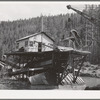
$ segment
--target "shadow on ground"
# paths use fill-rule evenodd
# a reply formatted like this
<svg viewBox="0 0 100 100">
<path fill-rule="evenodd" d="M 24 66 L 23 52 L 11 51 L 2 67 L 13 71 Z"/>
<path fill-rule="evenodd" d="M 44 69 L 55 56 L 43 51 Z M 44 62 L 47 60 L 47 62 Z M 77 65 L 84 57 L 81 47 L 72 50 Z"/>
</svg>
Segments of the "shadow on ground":
<svg viewBox="0 0 100 100">
<path fill-rule="evenodd" d="M 90 87 L 86 87 L 85 90 L 100 90 L 100 85 L 96 85 L 98 86 Z"/>
</svg>

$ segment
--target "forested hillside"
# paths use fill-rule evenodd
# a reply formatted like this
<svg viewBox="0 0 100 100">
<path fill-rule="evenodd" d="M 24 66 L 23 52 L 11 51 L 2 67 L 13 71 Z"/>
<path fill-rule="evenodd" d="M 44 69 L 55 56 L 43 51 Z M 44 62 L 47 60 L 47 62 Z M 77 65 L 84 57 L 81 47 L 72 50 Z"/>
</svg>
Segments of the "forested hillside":
<svg viewBox="0 0 100 100">
<path fill-rule="evenodd" d="M 100 21 L 97 22 L 97 25 L 95 25 L 90 22 L 86 19 L 76 13 L 67 14 L 67 12 L 66 11 L 66 15 L 62 15 L 62 14 L 54 16 L 43 16 L 43 23 L 44 27 L 44 31 L 54 39 L 56 40 L 56 44 L 59 45 L 60 45 L 60 40 L 62 37 L 66 38 L 68 36 L 71 29 L 76 29 L 78 32 L 81 38 L 84 45 L 84 46 L 87 45 L 88 45 L 85 49 L 91 51 L 92 53 L 90 57 L 89 55 L 89 60 L 93 63 L 100 63 L 99 58 L 100 60 L 100 50 L 99 52 L 100 46 L 100 27 Z M 14 50 L 15 46 L 15 40 L 28 35 L 36 33 L 41 31 L 41 19 L 42 17 L 38 17 L 34 18 L 26 19 L 22 20 L 22 19 L 14 21 L 2 21 L 0 24 L 0 56 L 6 52 L 9 52 Z M 93 16 L 95 18 L 100 19 L 100 6 L 94 5 L 86 5 L 86 7 L 83 11 L 83 12 L 88 14 L 89 16 Z M 89 44 L 92 39 L 92 44 L 89 45 L 88 44 Z"/>
</svg>

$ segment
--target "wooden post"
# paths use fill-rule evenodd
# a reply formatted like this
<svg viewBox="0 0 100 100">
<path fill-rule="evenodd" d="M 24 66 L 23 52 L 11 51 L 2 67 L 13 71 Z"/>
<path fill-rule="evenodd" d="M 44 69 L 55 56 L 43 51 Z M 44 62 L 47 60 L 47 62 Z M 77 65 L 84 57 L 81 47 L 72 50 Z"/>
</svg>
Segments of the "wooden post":
<svg viewBox="0 0 100 100">
<path fill-rule="evenodd" d="M 19 68 L 20 68 L 21 56 L 19 56 Z M 21 76 L 19 73 L 19 78 L 20 80 Z"/>
<path fill-rule="evenodd" d="M 24 57 L 22 58 L 23 66 L 24 68 Z M 24 79 L 24 74 L 22 74 L 22 78 Z"/>
<path fill-rule="evenodd" d="M 56 73 L 56 68 L 59 66 L 55 66 L 55 53 L 57 52 L 53 51 L 52 54 L 52 68 L 53 66 L 52 71 L 55 71 L 52 73 L 55 73 L 56 77 L 56 83 L 58 86 L 59 80 L 59 73 Z M 54 77 L 55 77 L 55 76 L 54 75 Z"/>
<path fill-rule="evenodd" d="M 29 76 L 29 65 L 28 67 L 28 71 L 27 76 Z M 27 62 L 28 64 L 29 57 L 27 57 Z"/>
<path fill-rule="evenodd" d="M 68 64 L 72 67 L 73 79 L 74 81 L 75 76 L 74 65 L 74 61 L 73 56 L 70 52 L 69 57 L 70 55 L 70 64 Z"/>
<path fill-rule="evenodd" d="M 19 66 L 20 68 L 21 57 L 20 55 L 19 58 Z"/>
<path fill-rule="evenodd" d="M 72 57 L 72 62 L 71 60 L 72 65 L 73 77 L 73 81 L 75 78 L 75 68 L 74 63 L 74 59 Z"/>
</svg>

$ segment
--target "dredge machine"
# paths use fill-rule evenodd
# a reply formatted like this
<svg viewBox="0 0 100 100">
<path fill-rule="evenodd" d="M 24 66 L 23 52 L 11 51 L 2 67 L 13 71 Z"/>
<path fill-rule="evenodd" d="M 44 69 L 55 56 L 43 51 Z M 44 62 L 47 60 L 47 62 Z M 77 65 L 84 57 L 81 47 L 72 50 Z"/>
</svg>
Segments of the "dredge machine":
<svg viewBox="0 0 100 100">
<path fill-rule="evenodd" d="M 47 51 L 31 52 L 33 51 L 29 52 L 23 51 L 23 52 L 19 50 L 20 51 L 16 51 L 9 53 L 5 53 L 6 57 L 6 59 L 2 62 L 5 62 L 8 69 L 9 70 L 7 74 L 8 76 L 13 77 L 16 79 L 22 78 L 20 79 L 25 79 L 27 78 L 30 82 L 31 84 L 36 85 L 41 85 L 46 84 L 44 85 L 56 86 L 53 88 L 57 88 L 61 87 L 66 86 L 66 88 L 75 89 L 84 89 L 85 87 L 85 83 L 79 75 L 80 71 L 87 56 L 87 55 L 91 53 L 88 51 L 83 51 L 81 48 L 81 42 L 79 37 L 77 31 L 73 30 L 71 32 L 71 37 L 67 38 L 67 40 L 71 41 L 74 46 L 73 48 L 71 47 L 64 47 L 56 46 L 56 48 L 54 44 L 53 43 L 53 47 L 51 51 Z M 75 47 L 76 44 L 79 45 L 80 50 Z M 42 48 L 43 43 L 41 40 L 41 44 L 40 48 Z M 68 9 L 72 9 L 69 5 L 68 8 Z M 77 85 L 80 88 L 76 88 Z M 47 46 L 46 44 L 45 46 Z"/>
</svg>

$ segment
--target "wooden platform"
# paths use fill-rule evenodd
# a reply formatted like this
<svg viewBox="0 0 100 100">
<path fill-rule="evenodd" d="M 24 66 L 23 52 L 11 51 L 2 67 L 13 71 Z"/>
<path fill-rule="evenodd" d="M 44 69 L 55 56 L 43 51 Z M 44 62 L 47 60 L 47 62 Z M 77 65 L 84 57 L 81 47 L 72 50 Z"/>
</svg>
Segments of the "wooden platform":
<svg viewBox="0 0 100 100">
<path fill-rule="evenodd" d="M 70 71 L 73 75 L 73 82 L 74 84 L 77 80 L 77 78 L 81 69 L 83 62 L 84 62 L 87 55 L 91 53 L 87 51 L 86 51 L 71 49 L 70 51 L 69 49 L 64 51 L 57 50 L 41 52 L 17 52 L 5 53 L 5 56 L 6 54 L 8 59 L 11 55 L 13 61 L 17 56 L 17 61 L 15 62 L 18 67 L 19 65 L 20 70 L 18 71 L 17 72 L 17 68 L 15 72 L 11 71 L 13 72 L 8 73 L 9 76 L 14 76 L 23 74 L 24 77 L 24 75 L 31 76 L 42 73 L 47 73 L 51 74 L 49 76 L 55 77 L 56 84 L 62 84 L 63 78 L 64 80 L 69 73 Z M 76 75 L 74 70 L 77 68 L 78 70 Z M 69 66 L 71 66 L 71 68 L 69 71 Z M 12 65 L 12 70 L 14 69 Z M 51 75 L 54 74 L 53 76 Z M 48 75 L 47 76 L 48 78 Z"/>
<path fill-rule="evenodd" d="M 88 51 L 77 50 L 73 49 L 73 50 L 60 51 L 56 51 L 55 50 L 53 51 L 38 52 L 17 52 L 5 53 L 5 55 L 25 55 L 29 56 L 32 55 L 36 56 L 41 55 L 41 56 L 45 54 L 50 55 L 48 54 L 57 53 L 59 54 L 64 53 L 69 53 L 79 55 L 86 55 L 91 53 Z"/>
</svg>

